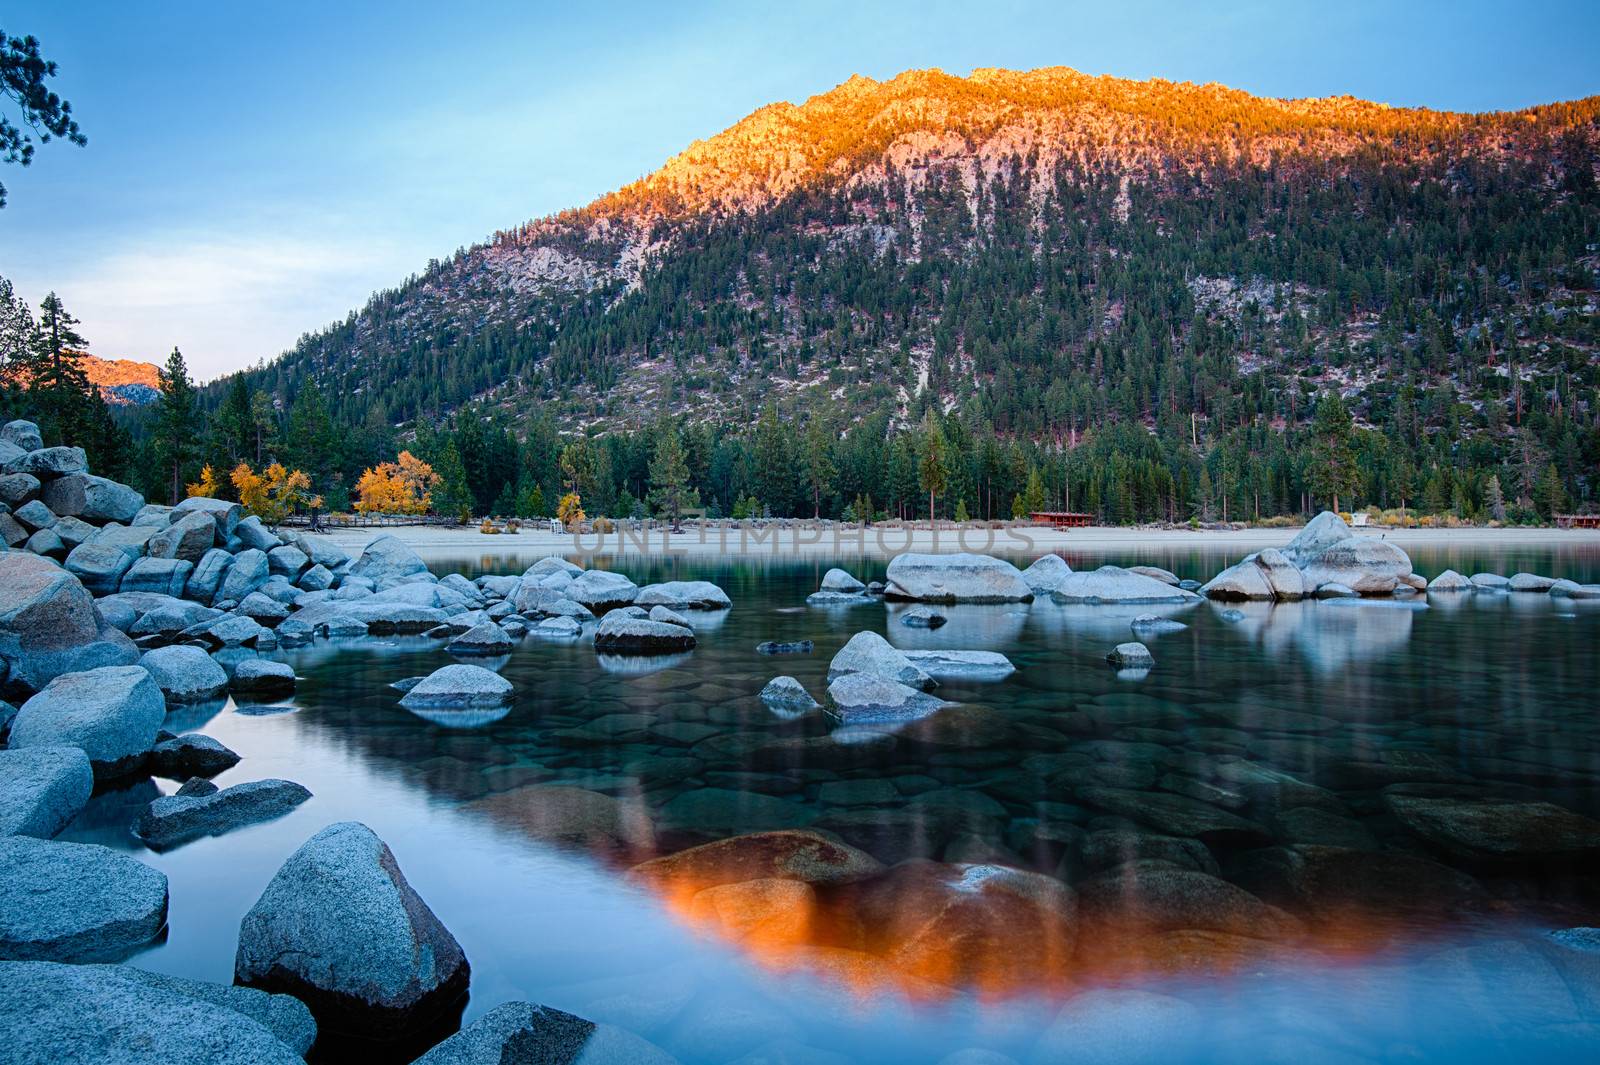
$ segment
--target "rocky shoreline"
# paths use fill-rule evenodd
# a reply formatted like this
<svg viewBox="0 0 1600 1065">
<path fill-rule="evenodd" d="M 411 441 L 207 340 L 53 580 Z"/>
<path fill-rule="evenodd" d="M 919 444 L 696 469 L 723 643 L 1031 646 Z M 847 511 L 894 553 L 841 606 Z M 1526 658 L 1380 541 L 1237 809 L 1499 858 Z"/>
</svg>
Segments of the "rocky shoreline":
<svg viewBox="0 0 1600 1065">
<path fill-rule="evenodd" d="M 692 652 L 734 602 L 704 580 L 639 585 L 622 573 L 545 556 L 516 576 L 438 577 L 400 536 L 377 536 L 352 555 L 324 537 L 280 535 L 230 501 L 197 497 L 166 508 L 89 471 L 78 448 L 45 447 L 30 422 L 0 429 L 0 653 L 6 702 L 0 702 L 0 1008 L 20 1061 L 56 1060 L 75 1051 L 111 1060 L 300 1061 L 318 1038 L 405 1039 L 457 1015 L 472 972 L 461 946 L 411 887 L 386 844 L 360 822 L 328 824 L 289 857 L 241 922 L 233 987 L 155 976 L 121 963 L 172 921 L 165 875 L 108 847 L 55 840 L 101 786 L 148 773 L 180 785 L 139 811 L 128 835 L 157 851 L 282 815 L 316 798 L 293 780 L 262 779 L 219 788 L 208 779 L 241 760 L 215 739 L 176 727 L 183 706 L 220 698 L 269 703 L 294 693 L 297 678 L 276 652 L 320 640 L 423 633 L 458 661 L 405 683 L 398 705 L 445 728 L 476 728 L 509 714 L 518 692 L 494 667 L 526 639 L 584 640 L 619 668 Z M 963 824 L 1006 817 L 1006 806 L 934 786 L 840 779 L 868 799 L 861 813 L 690 846 L 692 832 L 665 839 L 606 795 L 552 786 L 524 790 L 513 815 L 566 841 L 604 828 L 605 852 L 639 879 L 689 899 L 693 922 L 739 934 L 798 910 L 854 929 L 851 948 L 930 984 L 983 982 L 996 974 L 942 971 L 950 944 L 978 936 L 1047 985 L 1093 939 L 1147 950 L 1151 934 L 1202 934 L 1248 956 L 1305 934 L 1288 901 L 1342 863 L 1373 862 L 1343 804 L 1331 793 L 1241 764 L 1232 787 L 1205 786 L 1162 764 L 1167 791 L 1146 792 L 1142 772 L 1071 762 L 1038 766 L 1109 822 L 1068 839 L 1017 837 L 1016 849 L 1053 855 L 1050 873 L 952 844 L 945 861 L 898 860 L 870 803 L 910 796 L 918 823 L 964 839 Z M 1023 570 L 989 554 L 898 552 L 879 586 L 831 569 L 803 609 L 833 613 L 898 603 L 902 624 L 935 632 L 963 605 L 1145 608 L 1105 650 L 1117 677 L 1134 685 L 1161 666 L 1150 645 L 1185 627 L 1176 615 L 1203 602 L 1354 601 L 1415 609 L 1463 595 L 1600 599 L 1600 588 L 1526 573 L 1418 576 L 1398 543 L 1361 535 L 1324 513 L 1282 546 L 1263 546 L 1201 585 L 1152 566 L 1077 571 L 1050 553 Z M 906 651 L 862 628 L 831 658 L 821 699 L 789 675 L 775 675 L 760 696 L 779 716 L 824 713 L 836 724 L 840 763 L 888 743 L 947 757 L 1009 725 L 980 705 L 939 695 L 942 685 L 1006 684 L 1018 667 L 999 652 L 925 646 Z M 1453 794 L 1392 795 L 1384 813 L 1431 848 L 1474 866 L 1519 859 L 1588 863 L 1600 856 L 1600 824 L 1547 803 L 1476 803 Z M 673 1060 L 637 1035 L 529 1002 L 503 1005 L 426 1052 L 425 1063 L 495 1061 L 512 1048 L 536 1048 L 541 1060 Z M 1257 818 L 1319 819 L 1306 844 L 1284 851 Z M 718 798 L 713 787 L 679 796 L 675 815 L 696 830 Z M 1381 877 L 1452 877 L 1445 865 L 1392 866 Z M 1132 884 L 1154 914 L 1137 920 L 1123 905 Z M 771 654 L 809 654 L 804 642 L 762 647 Z M 1469 877 L 1452 888 L 1466 907 L 1476 899 Z M 1240 860 L 1225 879 L 1213 852 Z M 1128 723 L 1159 730 L 1160 713 Z"/>
</svg>

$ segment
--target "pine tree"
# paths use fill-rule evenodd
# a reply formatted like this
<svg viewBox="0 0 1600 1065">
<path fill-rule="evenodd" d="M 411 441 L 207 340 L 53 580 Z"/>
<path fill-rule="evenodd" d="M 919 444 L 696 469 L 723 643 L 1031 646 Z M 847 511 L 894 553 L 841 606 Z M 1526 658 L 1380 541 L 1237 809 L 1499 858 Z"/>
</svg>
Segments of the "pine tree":
<svg viewBox="0 0 1600 1065">
<path fill-rule="evenodd" d="M 182 499 L 187 476 L 199 456 L 198 426 L 201 421 L 194 389 L 188 375 L 185 361 L 178 348 L 174 347 L 163 368 L 159 371 L 160 397 L 154 427 L 155 443 L 166 477 L 170 504 L 175 505 Z"/>
<path fill-rule="evenodd" d="M 808 423 L 806 441 L 806 475 L 813 497 L 814 518 L 820 518 L 820 501 L 824 492 L 828 490 L 837 474 L 832 452 L 834 441 L 832 433 L 823 418 L 814 415 Z"/>
<path fill-rule="evenodd" d="M 683 493 L 688 484 L 689 472 L 678 430 L 669 420 L 662 419 L 656 428 L 656 442 L 655 453 L 649 465 L 649 474 L 651 485 L 657 499 L 670 517 L 673 532 L 680 532 L 680 511 Z"/>
<path fill-rule="evenodd" d="M 794 467 L 787 438 L 780 424 L 775 404 L 767 404 L 756 427 L 754 454 L 753 492 L 773 514 L 785 516 L 792 514 Z"/>
<path fill-rule="evenodd" d="M 430 457 L 433 470 L 439 477 L 439 482 L 433 493 L 433 505 L 436 512 L 445 515 L 454 516 L 465 523 L 471 516 L 473 499 L 467 484 L 466 473 L 458 448 L 453 438 L 446 438 L 437 454 Z"/>
<path fill-rule="evenodd" d="M 1507 515 L 1504 497 L 1499 478 L 1497 474 L 1491 474 L 1485 486 L 1485 504 L 1493 521 L 1504 523 L 1507 519 Z"/>
<path fill-rule="evenodd" d="M 947 444 L 937 419 L 931 408 L 925 415 L 922 425 L 920 456 L 918 466 L 919 479 L 922 490 L 928 494 L 930 523 L 936 519 L 936 497 L 946 489 L 949 478 L 947 459 Z"/>
<path fill-rule="evenodd" d="M 1339 512 L 1341 495 L 1349 497 L 1359 483 L 1360 473 L 1351 443 L 1353 420 L 1342 400 L 1336 395 L 1329 395 L 1318 403 L 1310 430 L 1312 437 L 1306 459 L 1306 480 L 1315 499 L 1331 500 L 1333 509 Z"/>
</svg>

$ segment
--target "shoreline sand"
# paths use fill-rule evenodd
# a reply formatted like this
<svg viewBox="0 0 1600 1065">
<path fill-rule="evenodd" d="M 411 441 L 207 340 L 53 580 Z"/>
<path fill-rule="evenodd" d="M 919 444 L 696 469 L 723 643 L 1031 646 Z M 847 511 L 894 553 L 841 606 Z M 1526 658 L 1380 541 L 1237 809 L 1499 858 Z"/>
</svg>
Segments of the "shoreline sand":
<svg viewBox="0 0 1600 1065">
<path fill-rule="evenodd" d="M 380 535 L 394 535 L 426 558 L 447 558 L 473 554 L 505 557 L 600 556 L 890 557 L 905 551 L 971 552 L 1012 555 L 1076 552 L 1094 555 L 1187 550 L 1225 555 L 1283 546 L 1300 530 L 1296 527 L 1197 530 L 1111 527 L 1059 530 L 1022 526 L 996 529 L 947 527 L 940 530 L 826 525 L 821 527 L 688 529 L 674 536 L 664 530 L 620 529 L 608 534 L 554 534 L 547 529 L 528 529 L 516 534 L 485 535 L 475 527 L 401 526 L 389 528 L 340 529 L 323 535 L 353 554 Z M 1357 529 L 1357 535 L 1385 538 L 1404 549 L 1570 548 L 1600 553 L 1600 530 L 1541 528 L 1442 528 L 1386 529 Z"/>
</svg>

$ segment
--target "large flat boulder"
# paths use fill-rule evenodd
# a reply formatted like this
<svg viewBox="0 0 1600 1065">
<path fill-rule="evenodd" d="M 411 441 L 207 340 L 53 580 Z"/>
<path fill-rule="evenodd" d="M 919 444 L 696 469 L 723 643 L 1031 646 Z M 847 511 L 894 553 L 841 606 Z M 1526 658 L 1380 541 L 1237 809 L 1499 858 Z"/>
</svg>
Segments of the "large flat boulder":
<svg viewBox="0 0 1600 1065">
<path fill-rule="evenodd" d="M 602 570 L 588 570 L 573 579 L 570 585 L 565 588 L 564 597 L 578 603 L 596 614 L 615 608 L 632 604 L 638 595 L 639 588 L 626 575 Z"/>
<path fill-rule="evenodd" d="M 857 632 L 838 652 L 830 662 L 828 674 L 830 681 L 849 674 L 869 674 L 916 688 L 932 688 L 936 683 L 930 673 L 914 662 L 903 652 L 889 644 L 881 635 L 871 631 Z"/>
<path fill-rule="evenodd" d="M 645 586 L 638 591 L 634 603 L 643 607 L 663 606 L 676 610 L 712 610 L 725 609 L 732 606 L 731 599 L 720 587 L 710 581 L 670 581 Z"/>
<path fill-rule="evenodd" d="M 194 513 L 203 514 L 210 517 L 215 524 L 217 541 L 224 542 L 232 535 L 238 523 L 243 518 L 243 508 L 239 503 L 208 497 L 194 496 L 182 500 L 171 511 L 170 522 L 175 523 Z"/>
<path fill-rule="evenodd" d="M 941 650 L 906 650 L 902 652 L 911 663 L 936 681 L 949 682 L 1002 680 L 1017 670 L 1007 657 L 994 651 Z"/>
<path fill-rule="evenodd" d="M 1195 593 L 1167 584 L 1163 581 L 1116 566 L 1107 565 L 1092 571 L 1076 571 L 1067 575 L 1060 581 L 1052 595 L 1056 602 L 1074 604 L 1138 604 L 1187 603 L 1200 601 L 1201 597 Z"/>
<path fill-rule="evenodd" d="M 511 683 L 492 671 L 479 666 L 464 664 L 451 664 L 434 671 L 411 688 L 400 701 L 401 705 L 411 708 L 449 709 L 497 706 L 509 701 L 514 695 L 514 688 Z"/>
<path fill-rule="evenodd" d="M 942 603 L 997 603 L 1030 601 L 1034 594 L 1021 572 L 1008 562 L 988 556 L 968 553 L 944 554 L 908 553 L 895 556 L 888 566 L 885 581 L 885 595 L 890 598 Z"/>
<path fill-rule="evenodd" d="M 513 1065 L 520 1062 L 543 1065 L 677 1065 L 677 1059 L 633 1033 L 609 1024 L 598 1024 L 554 1008 L 523 1002 L 502 1004 L 425 1053 L 412 1065 Z"/>
<path fill-rule="evenodd" d="M 12 836 L 0 838 L 0 960 L 94 961 L 117 960 L 153 939 L 167 921 L 167 877 L 143 863 L 104 846 Z"/>
<path fill-rule="evenodd" d="M 311 793 L 300 784 L 280 779 L 266 779 L 243 783 L 202 795 L 170 795 L 155 799 L 133 824 L 133 834 L 154 850 L 165 850 L 204 836 L 217 835 L 248 825 L 272 819 L 286 814 L 311 797 Z"/>
<path fill-rule="evenodd" d="M 93 789 L 93 773 L 87 756 L 79 747 L 40 747 L 0 750 L 0 836 L 22 835 L 50 839 L 75 818 L 88 801 Z"/>
<path fill-rule="evenodd" d="M 88 1061 L 133 1065 L 300 1065 L 315 1039 L 316 1027 L 307 1008 L 292 997 L 153 973 L 123 965 L 72 965 L 38 961 L 0 961 L 0 1029 L 6 1033 L 6 1060 L 13 1065 L 52 1065 Z"/>
<path fill-rule="evenodd" d="M 692 649 L 696 644 L 696 637 L 693 631 L 683 626 L 664 621 L 627 615 L 617 611 L 610 611 L 602 618 L 595 632 L 594 640 L 596 651 L 620 654 L 668 654 Z"/>
<path fill-rule="evenodd" d="M 470 969 L 462 948 L 406 880 L 389 848 L 365 825 L 345 821 L 321 830 L 290 856 L 242 921 L 234 977 L 239 984 L 293 995 L 310 1006 L 321 1027 L 388 1040 L 426 1025 L 458 1000 L 467 991 Z"/>
<path fill-rule="evenodd" d="M 864 723 L 909 721 L 926 716 L 952 704 L 917 689 L 879 675 L 864 673 L 849 673 L 831 681 L 828 690 L 828 711 L 846 725 Z"/>
<path fill-rule="evenodd" d="M 11 727 L 9 745 L 18 749 L 40 746 L 73 746 L 82 748 L 89 757 L 97 776 L 116 776 L 137 767 L 153 745 L 165 719 L 165 703 L 160 689 L 147 671 L 138 666 L 112 666 L 58 676 L 20 707 Z"/>
</svg>

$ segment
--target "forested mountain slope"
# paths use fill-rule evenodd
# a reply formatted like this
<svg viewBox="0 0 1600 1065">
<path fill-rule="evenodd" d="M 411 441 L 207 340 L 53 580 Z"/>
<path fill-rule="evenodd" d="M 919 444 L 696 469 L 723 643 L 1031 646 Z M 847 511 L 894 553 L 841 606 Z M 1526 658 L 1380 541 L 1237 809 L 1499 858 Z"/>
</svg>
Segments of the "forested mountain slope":
<svg viewBox="0 0 1600 1065">
<path fill-rule="evenodd" d="M 1593 496 L 1592 468 L 1600 458 L 1596 283 L 1600 262 L 1600 98 L 1484 116 L 1401 109 L 1344 98 L 1288 101 L 1257 98 L 1218 86 L 1126 81 L 1051 69 L 1030 72 L 978 71 L 966 79 L 918 70 L 881 83 L 857 77 L 800 105 L 770 105 L 590 207 L 512 228 L 429 269 L 249 376 L 285 403 L 314 378 L 339 419 L 353 425 L 431 421 L 463 409 L 501 415 L 514 427 L 539 413 L 568 432 L 635 430 L 668 411 L 696 424 L 745 430 L 769 402 L 798 421 L 825 410 L 839 430 L 870 417 L 886 428 L 914 423 L 930 407 L 981 434 L 1066 449 L 1115 434 L 1119 452 L 1170 466 L 1180 445 L 1202 458 L 1222 446 L 1224 465 L 1283 461 L 1319 396 L 1335 393 L 1393 446 L 1402 496 L 1423 490 L 1405 470 L 1504 468 L 1529 481 L 1554 462 L 1571 499 Z"/>
</svg>

